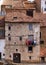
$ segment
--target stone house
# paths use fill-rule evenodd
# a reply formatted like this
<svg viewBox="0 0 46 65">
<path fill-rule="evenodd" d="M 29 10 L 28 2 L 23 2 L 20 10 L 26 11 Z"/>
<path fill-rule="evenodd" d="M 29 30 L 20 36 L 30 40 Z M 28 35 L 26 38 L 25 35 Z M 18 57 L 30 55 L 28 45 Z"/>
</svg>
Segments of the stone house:
<svg viewBox="0 0 46 65">
<path fill-rule="evenodd" d="M 39 61 L 40 51 L 40 21 L 38 19 L 34 18 L 35 16 L 36 9 L 36 5 L 35 2 L 30 2 L 26 1 L 24 2 L 21 0 L 19 1 L 14 1 L 16 2 L 12 1 L 11 0 L 12 4 L 12 7 L 7 5 L 2 5 L 2 10 L 6 12 L 5 21 L 5 44 L 6 42 L 5 47 L 5 59 L 13 60 L 13 61 L 17 63 L 21 62 L 25 61 L 24 62 Z M 18 4 L 17 6 L 15 5 Z"/>
<path fill-rule="evenodd" d="M 17 1 L 19 0 L 15 1 L 16 0 L 12 1 L 14 0 L 8 0 L 10 1 L 6 0 L 8 1 L 4 0 L 4 2 L 2 6 L 3 13 L 4 11 L 6 15 L 5 20 L 5 27 L 6 33 L 5 33 L 6 47 L 6 52 L 7 52 L 6 55 L 6 59 L 15 60 L 16 58 L 15 59 L 16 55 L 13 53 L 20 53 L 17 55 L 21 56 L 21 61 L 28 61 L 29 62 L 33 60 L 35 61 L 35 55 L 34 57 L 35 53 L 36 52 L 37 53 L 36 51 L 37 51 L 37 50 L 34 49 L 37 49 L 38 47 L 38 55 L 36 53 L 37 58 L 36 56 L 36 60 L 40 60 L 38 59 L 40 58 L 44 59 L 42 58 L 43 56 L 46 60 L 45 56 L 46 58 L 46 54 L 45 52 L 44 54 L 42 49 L 46 48 L 44 47 L 46 44 L 46 8 L 45 10 L 46 2 L 45 4 L 46 1 L 44 0 L 45 1 L 41 0 L 36 0 L 33 2 L 32 2 L 25 0 L 21 0 Z M 37 48 L 37 43 L 35 47 L 33 46 L 35 45 L 31 45 L 33 48 L 33 54 L 31 51 L 30 53 L 26 51 L 28 51 L 29 44 L 28 46 L 27 43 L 28 45 L 27 41 L 28 43 L 27 38 L 29 40 L 30 37 L 32 41 L 33 40 L 35 42 L 39 43 L 39 44 Z M 32 27 L 31 28 L 33 27 L 33 30 L 29 31 L 31 30 L 29 30 L 30 26 L 29 24 L 31 24 Z M 39 34 L 37 35 L 40 37 L 37 38 L 37 36 L 35 33 L 38 31 Z M 42 44 L 43 44 L 43 46 L 39 45 Z M 29 12 L 31 13 L 33 14 L 29 14 Z M 8 40 L 9 38 L 10 40 L 11 41 Z M 15 31 L 14 29 L 15 26 Z M 38 26 L 38 30 L 37 28 Z M 10 28 L 10 32 L 9 30 Z M 37 39 L 36 41 L 36 37 Z M 9 47 L 10 45 L 10 49 Z M 33 36 L 30 36 L 31 35 Z M 7 51 L 8 50 L 8 53 Z M 27 57 L 26 55 L 27 54 Z"/>
<path fill-rule="evenodd" d="M 39 60 L 39 57 L 38 57 L 40 53 L 40 45 L 39 45 L 39 42 L 40 40 L 39 37 L 40 37 L 39 34 L 40 33 L 40 26 L 38 22 L 36 22 L 36 20 L 34 21 L 34 20 L 31 20 L 31 18 L 28 17 L 26 17 L 27 16 L 22 14 L 22 13 L 19 12 L 19 13 L 18 12 L 13 12 L 14 14 L 13 18 L 10 19 L 9 21 L 8 18 L 10 17 L 8 15 L 6 16 L 6 20 L 5 20 L 6 22 L 5 22 L 5 30 L 6 32 L 5 32 L 6 52 L 5 52 L 5 57 L 7 59 L 15 60 L 16 59 L 17 53 L 19 53 L 19 55 L 21 55 L 21 57 L 20 56 L 18 58 L 21 58 L 21 61 L 29 61 L 31 58 L 32 60 Z M 20 14 L 19 17 L 17 15 L 15 16 L 15 14 L 17 13 L 17 14 Z M 16 18 L 19 18 L 16 20 Z M 24 18 L 23 16 L 25 16 Z M 7 14 L 9 13 L 10 14 L 9 12 Z M 16 61 L 17 62 L 18 60 Z M 8 16 L 8 18 L 7 17 Z M 10 21 L 10 20 L 12 20 Z M 37 58 L 35 59 L 35 58 Z M 11 11 L 10 11 L 11 12 Z M 22 16 L 21 15 L 22 15 Z M 28 18 L 29 18 L 29 19 Z M 28 19 L 28 20 L 27 19 Z M 14 58 L 15 58 L 15 59 Z"/>
</svg>

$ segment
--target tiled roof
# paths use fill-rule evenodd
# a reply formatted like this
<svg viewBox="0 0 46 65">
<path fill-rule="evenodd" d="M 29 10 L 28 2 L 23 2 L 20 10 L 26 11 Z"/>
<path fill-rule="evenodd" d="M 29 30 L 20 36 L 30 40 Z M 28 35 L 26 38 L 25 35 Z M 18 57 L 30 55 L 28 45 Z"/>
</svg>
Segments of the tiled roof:
<svg viewBox="0 0 46 65">
<path fill-rule="evenodd" d="M 41 47 L 40 50 L 40 56 L 42 57 L 46 57 L 46 47 Z"/>
<path fill-rule="evenodd" d="M 39 20 L 40 22 L 41 27 L 42 26 L 46 26 L 46 14 L 40 13 L 36 13 L 35 16 L 35 18 Z"/>
</svg>

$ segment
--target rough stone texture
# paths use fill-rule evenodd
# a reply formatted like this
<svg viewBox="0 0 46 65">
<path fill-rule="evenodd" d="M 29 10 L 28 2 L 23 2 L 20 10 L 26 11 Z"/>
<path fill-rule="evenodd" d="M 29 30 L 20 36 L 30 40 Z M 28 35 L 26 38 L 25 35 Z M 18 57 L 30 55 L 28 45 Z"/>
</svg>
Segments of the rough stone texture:
<svg viewBox="0 0 46 65">
<path fill-rule="evenodd" d="M 5 50 L 6 53 L 5 58 L 8 59 L 13 60 L 13 53 L 20 53 L 21 55 L 21 61 L 26 61 L 24 60 L 29 61 L 30 59 L 29 58 L 30 55 L 32 58 L 31 60 L 39 60 L 40 49 L 39 40 L 39 35 L 40 29 L 40 25 L 36 23 L 37 24 L 32 23 L 33 26 L 33 30 L 31 30 L 33 31 L 29 30 L 29 26 L 28 25 L 30 24 L 26 23 L 5 23 L 5 29 L 6 33 L 5 31 L 6 37 L 5 36 L 6 46 L 6 52 Z M 26 39 L 28 39 L 28 35 L 34 35 L 34 40 L 36 40 L 36 41 L 38 45 L 37 45 L 33 47 L 33 51 L 31 52 L 32 53 L 28 52 L 28 48 L 25 44 Z M 11 41 L 8 40 L 8 35 L 10 32 L 11 36 Z M 11 30 L 9 31 L 8 28 L 9 25 L 11 25 Z M 22 41 L 19 40 L 19 36 L 21 36 L 22 36 L 22 40 Z M 18 52 L 15 50 L 18 49 Z M 11 54 L 11 58 L 9 57 Z M 26 35 L 24 36 L 21 35 Z M 15 43 L 16 41 L 16 45 Z"/>
<path fill-rule="evenodd" d="M 37 11 L 41 11 L 41 0 L 35 0 L 37 6 L 35 7 L 37 7 Z"/>
</svg>

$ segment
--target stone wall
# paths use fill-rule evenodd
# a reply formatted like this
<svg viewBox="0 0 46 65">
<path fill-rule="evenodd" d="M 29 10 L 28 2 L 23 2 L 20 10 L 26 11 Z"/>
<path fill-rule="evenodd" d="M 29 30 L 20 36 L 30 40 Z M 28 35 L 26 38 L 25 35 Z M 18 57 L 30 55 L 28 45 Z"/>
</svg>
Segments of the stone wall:
<svg viewBox="0 0 46 65">
<path fill-rule="evenodd" d="M 35 7 L 37 7 L 37 11 L 41 11 L 41 0 L 35 0 L 37 6 Z"/>
<path fill-rule="evenodd" d="M 8 59 L 13 60 L 13 53 L 20 53 L 21 55 L 21 61 L 26 61 L 24 60 L 29 61 L 29 59 L 30 61 L 29 56 L 31 56 L 31 60 L 39 60 L 40 49 L 39 40 L 39 36 L 40 38 L 39 34 L 40 30 L 40 25 L 36 23 L 37 24 L 33 23 L 32 22 L 33 28 L 33 30 L 29 30 L 29 23 L 5 23 L 5 32 L 6 30 L 5 35 L 6 36 L 5 39 L 6 44 L 5 48 L 6 50 L 5 51 L 6 53 L 5 58 Z M 32 52 L 28 52 L 28 46 L 26 46 L 25 42 L 27 38 L 28 40 L 28 35 L 34 35 L 34 39 L 37 43 L 36 44 L 38 45 L 34 46 L 31 47 L 33 47 L 33 51 Z M 12 35 L 11 36 L 11 41 L 8 40 L 8 34 Z M 11 30 L 9 32 L 8 28 L 9 24 L 11 26 Z M 22 41 L 19 40 L 19 36 L 22 36 Z M 18 51 L 15 50 L 18 49 Z M 11 58 L 10 56 L 11 54 Z"/>
</svg>

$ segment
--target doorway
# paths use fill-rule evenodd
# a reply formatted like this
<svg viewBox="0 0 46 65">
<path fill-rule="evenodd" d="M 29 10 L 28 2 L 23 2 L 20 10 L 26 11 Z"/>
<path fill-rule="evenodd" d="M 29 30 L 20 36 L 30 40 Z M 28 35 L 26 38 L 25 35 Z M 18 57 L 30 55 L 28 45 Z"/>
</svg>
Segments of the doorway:
<svg viewBox="0 0 46 65">
<path fill-rule="evenodd" d="M 13 62 L 18 63 L 22 62 L 21 61 L 21 54 L 19 53 L 14 53 L 13 56 Z"/>
<path fill-rule="evenodd" d="M 41 61 L 44 62 L 45 62 L 45 57 L 41 57 Z"/>
</svg>

